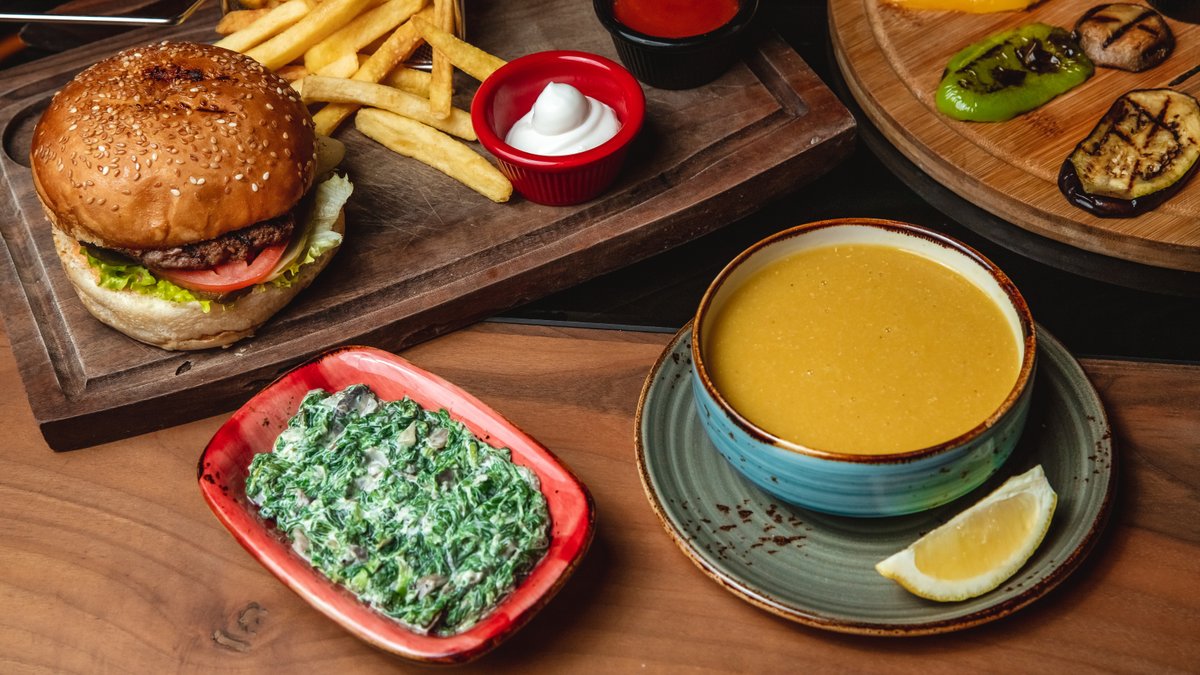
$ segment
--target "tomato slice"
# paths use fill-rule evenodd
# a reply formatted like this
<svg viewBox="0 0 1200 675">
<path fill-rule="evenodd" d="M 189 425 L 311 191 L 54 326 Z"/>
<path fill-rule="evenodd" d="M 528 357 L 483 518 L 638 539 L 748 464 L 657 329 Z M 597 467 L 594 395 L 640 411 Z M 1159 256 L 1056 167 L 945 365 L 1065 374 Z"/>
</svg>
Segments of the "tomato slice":
<svg viewBox="0 0 1200 675">
<path fill-rule="evenodd" d="M 288 247 L 288 241 L 264 247 L 251 261 L 231 261 L 208 268 L 196 270 L 152 269 L 154 275 L 187 289 L 212 293 L 225 293 L 241 289 L 262 282 L 269 275 Z"/>
</svg>

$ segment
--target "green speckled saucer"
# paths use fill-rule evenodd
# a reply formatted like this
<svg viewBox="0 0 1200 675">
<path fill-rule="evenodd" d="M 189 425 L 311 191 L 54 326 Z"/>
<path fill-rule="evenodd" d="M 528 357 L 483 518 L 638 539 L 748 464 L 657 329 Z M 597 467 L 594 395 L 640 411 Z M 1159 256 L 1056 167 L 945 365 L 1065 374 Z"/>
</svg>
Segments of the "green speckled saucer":
<svg viewBox="0 0 1200 675">
<path fill-rule="evenodd" d="M 703 571 L 739 597 L 776 614 L 804 624 L 840 632 L 882 635 L 918 635 L 954 631 L 1001 618 L 1045 595 L 1078 567 L 1102 532 L 1113 498 L 1116 471 L 1109 427 L 1098 395 L 1067 350 L 1043 329 L 1038 327 L 1039 358 L 1033 403 L 1024 435 L 1006 465 L 979 489 L 945 506 L 913 515 L 881 519 L 861 519 L 833 516 L 793 507 L 769 497 L 740 476 L 714 449 L 697 418 L 691 394 L 690 323 L 674 337 L 645 381 L 636 419 L 636 453 L 643 484 L 652 506 L 677 544 Z M 1027 564 L 1005 584 L 985 595 L 958 603 L 940 603 L 917 598 L 874 571 L 874 565 L 982 498 L 1006 479 L 1040 463 L 1060 500 L 1046 539 Z"/>
</svg>

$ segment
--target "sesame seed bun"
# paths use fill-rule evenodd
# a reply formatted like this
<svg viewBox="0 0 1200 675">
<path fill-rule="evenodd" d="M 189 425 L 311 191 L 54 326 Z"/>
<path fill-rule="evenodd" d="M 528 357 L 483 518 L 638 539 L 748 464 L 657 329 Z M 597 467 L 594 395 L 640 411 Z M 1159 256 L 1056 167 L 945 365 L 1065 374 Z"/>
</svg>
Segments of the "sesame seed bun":
<svg viewBox="0 0 1200 675">
<path fill-rule="evenodd" d="M 142 249 L 171 247 L 207 240 L 281 215 L 292 209 L 313 183 L 315 142 L 312 121 L 296 92 L 286 82 L 247 56 L 207 44 L 163 43 L 125 50 L 85 70 L 56 94 L 33 132 L 31 162 L 35 187 L 53 225 L 70 237 L 108 248 Z"/>
<path fill-rule="evenodd" d="M 287 288 L 279 288 L 269 284 L 259 286 L 228 304 L 213 303 L 206 314 L 199 302 L 174 302 L 128 290 L 111 290 L 97 285 L 98 273 L 88 262 L 78 241 L 55 229 L 53 233 L 55 246 L 65 271 L 83 304 L 91 314 L 104 323 L 139 341 L 168 350 L 193 350 L 227 346 L 249 336 L 312 282 L 332 259 L 337 249 L 330 250 L 316 260 L 301 267 L 299 274 Z M 332 229 L 344 233 L 344 218 L 339 217 Z"/>
</svg>

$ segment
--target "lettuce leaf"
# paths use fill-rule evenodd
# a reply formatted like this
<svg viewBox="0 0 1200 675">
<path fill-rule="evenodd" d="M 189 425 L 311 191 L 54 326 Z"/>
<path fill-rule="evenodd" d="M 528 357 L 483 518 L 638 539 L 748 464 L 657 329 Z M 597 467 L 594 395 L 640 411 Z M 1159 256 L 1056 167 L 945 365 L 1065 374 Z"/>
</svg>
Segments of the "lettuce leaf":
<svg viewBox="0 0 1200 675">
<path fill-rule="evenodd" d="M 354 188 L 349 179 L 335 175 L 317 186 L 302 230 L 295 238 L 271 275 L 258 288 L 264 288 L 267 283 L 285 289 L 293 283 L 303 265 L 313 262 L 323 254 L 340 245 L 343 237 L 332 228 Z M 113 290 L 128 290 L 174 302 L 199 302 L 204 312 L 208 314 L 214 301 L 198 297 L 192 292 L 169 281 L 155 277 L 148 268 L 136 262 L 112 259 L 102 252 L 81 244 L 81 250 L 86 255 L 89 265 L 98 271 L 99 277 L 98 286 Z"/>
<path fill-rule="evenodd" d="M 85 255 L 90 266 L 97 270 L 99 274 L 98 286 L 113 290 L 129 290 L 173 302 L 185 303 L 194 301 L 199 302 L 205 314 L 210 312 L 212 301 L 199 298 L 190 291 L 163 279 L 157 279 L 146 267 L 135 262 L 120 262 L 111 259 L 81 243 L 81 250 Z"/>
<path fill-rule="evenodd" d="M 308 211 L 302 232 L 295 237 L 292 245 L 280 260 L 266 282 L 281 288 L 289 287 L 299 274 L 301 267 L 316 260 L 325 253 L 339 246 L 343 236 L 332 229 L 353 190 L 353 184 L 346 178 L 335 174 L 317 186 L 312 205 Z"/>
</svg>

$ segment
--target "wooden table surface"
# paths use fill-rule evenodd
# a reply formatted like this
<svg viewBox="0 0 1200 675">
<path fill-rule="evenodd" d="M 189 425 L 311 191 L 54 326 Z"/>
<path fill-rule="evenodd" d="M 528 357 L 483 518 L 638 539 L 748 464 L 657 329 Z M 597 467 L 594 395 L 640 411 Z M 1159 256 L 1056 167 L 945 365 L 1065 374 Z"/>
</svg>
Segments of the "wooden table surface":
<svg viewBox="0 0 1200 675">
<path fill-rule="evenodd" d="M 1091 557 L 1063 586 L 1007 619 L 965 632 L 925 638 L 870 638 L 839 635 L 795 625 L 746 604 L 706 578 L 671 542 L 643 495 L 633 458 L 633 414 L 643 381 L 668 335 L 484 323 L 426 342 L 403 355 L 476 394 L 558 454 L 592 490 L 597 508 L 597 535 L 587 558 L 559 595 L 514 638 L 465 669 L 492 672 L 824 671 L 871 670 L 917 671 L 1196 671 L 1200 658 L 1200 366 L 1090 360 L 1083 364 L 1107 406 L 1118 445 L 1119 492 L 1109 529 Z M 377 672 L 417 668 L 354 639 L 285 589 L 241 548 L 208 511 L 195 484 L 195 461 L 225 415 L 126 440 L 62 455 L 49 451 L 37 430 L 5 335 L 0 333 L 0 411 L 8 438 L 0 455 L 0 672 Z"/>
</svg>

